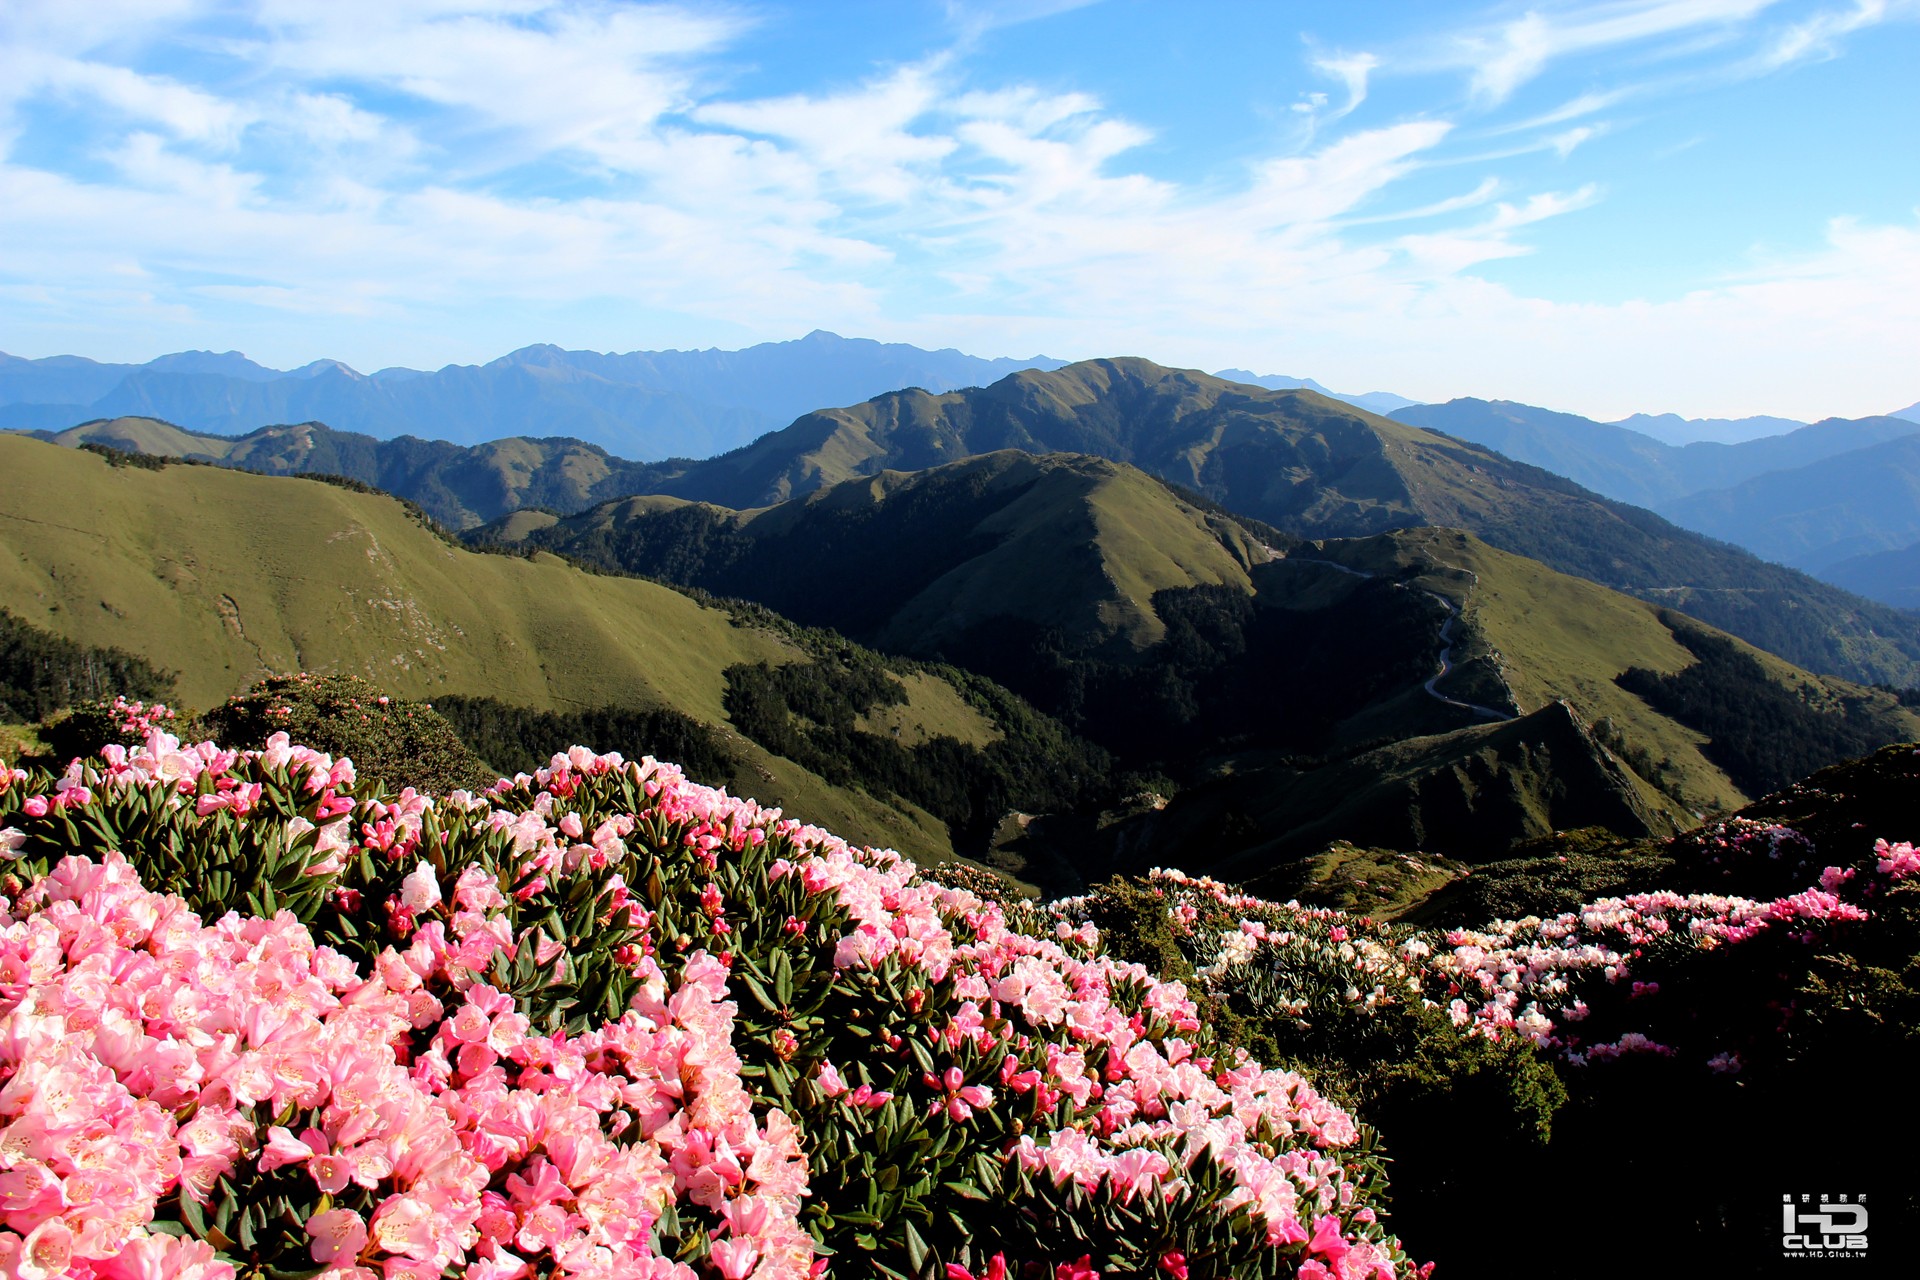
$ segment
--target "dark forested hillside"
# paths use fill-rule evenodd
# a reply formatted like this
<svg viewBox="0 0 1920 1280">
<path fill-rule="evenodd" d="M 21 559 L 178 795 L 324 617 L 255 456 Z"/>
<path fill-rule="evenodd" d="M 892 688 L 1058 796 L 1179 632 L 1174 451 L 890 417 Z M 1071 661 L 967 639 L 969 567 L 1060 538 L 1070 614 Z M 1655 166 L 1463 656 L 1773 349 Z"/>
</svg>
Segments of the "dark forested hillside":
<svg viewBox="0 0 1920 1280">
<path fill-rule="evenodd" d="M 0 719 L 16 722 L 39 720 L 64 707 L 117 695 L 149 700 L 171 694 L 174 676 L 155 667 L 145 659 L 115 647 L 81 644 L 29 623 L 0 606 Z"/>
<path fill-rule="evenodd" d="M 1663 611 L 1662 618 L 1698 661 L 1678 672 L 1661 675 L 1636 666 L 1618 676 L 1618 683 L 1669 716 L 1709 736 L 1705 751 L 1747 793 L 1757 795 L 1778 789 L 1836 761 L 1866 754 L 1905 735 L 1910 727 L 1897 721 L 1883 701 L 1864 697 L 1845 701 L 1839 706 L 1817 706 L 1772 680 L 1759 662 L 1728 639 L 1700 629 Z"/>
</svg>

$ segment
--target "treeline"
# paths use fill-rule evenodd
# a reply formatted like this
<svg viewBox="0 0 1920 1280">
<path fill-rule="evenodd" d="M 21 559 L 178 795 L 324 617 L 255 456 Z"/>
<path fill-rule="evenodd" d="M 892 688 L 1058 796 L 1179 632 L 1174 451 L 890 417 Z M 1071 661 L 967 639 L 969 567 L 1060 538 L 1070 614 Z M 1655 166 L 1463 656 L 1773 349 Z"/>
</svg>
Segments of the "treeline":
<svg viewBox="0 0 1920 1280">
<path fill-rule="evenodd" d="M 632 760 L 648 755 L 680 765 L 691 778 L 715 786 L 734 776 L 743 763 L 729 748 L 720 732 L 680 712 L 662 708 L 604 707 L 564 711 L 548 711 L 509 704 L 492 697 L 439 695 L 432 704 L 473 752 L 504 773 L 532 772 L 572 746 L 584 744 L 602 752 L 618 751 Z"/>
<path fill-rule="evenodd" d="M 157 471 L 162 470 L 179 460 L 134 450 L 122 449 L 96 441 L 88 441 L 79 446 L 79 450 L 100 456 L 110 467 L 121 468 L 129 467 Z"/>
<path fill-rule="evenodd" d="M 946 668 L 936 670 L 1000 728 L 1002 736 L 982 747 L 942 735 L 910 746 L 857 725 L 868 712 L 907 701 L 903 688 L 877 654 L 849 647 L 836 654 L 820 654 L 810 663 L 736 665 L 728 669 L 727 712 L 737 728 L 770 751 L 793 760 L 833 783 L 913 802 L 947 823 L 957 843 L 983 841 L 1006 811 L 1059 812 L 1077 809 L 1104 792 L 1110 763 L 1105 752 L 1069 734 L 986 682 Z"/>
<path fill-rule="evenodd" d="M 1684 618 L 1663 610 L 1662 620 L 1698 661 L 1673 675 L 1634 666 L 1616 678 L 1616 683 L 1661 712 L 1709 736 L 1703 752 L 1749 795 L 1767 794 L 1837 761 L 1864 755 L 1903 736 L 1900 724 L 1864 700 L 1846 700 L 1839 711 L 1818 707 L 1771 680 L 1759 660 L 1729 639 L 1693 629 Z"/>
<path fill-rule="evenodd" d="M 39 721 L 66 707 L 119 694 L 148 701 L 170 697 L 175 681 L 175 674 L 155 668 L 144 659 L 119 649 L 84 646 L 34 625 L 0 607 L 0 717 L 11 722 Z"/>
</svg>

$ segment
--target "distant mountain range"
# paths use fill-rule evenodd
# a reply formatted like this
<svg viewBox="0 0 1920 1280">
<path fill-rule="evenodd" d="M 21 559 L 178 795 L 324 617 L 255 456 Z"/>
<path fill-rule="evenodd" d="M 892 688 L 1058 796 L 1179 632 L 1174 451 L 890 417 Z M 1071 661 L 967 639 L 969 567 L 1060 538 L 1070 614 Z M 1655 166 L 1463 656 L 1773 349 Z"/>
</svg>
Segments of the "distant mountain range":
<svg viewBox="0 0 1920 1280">
<path fill-rule="evenodd" d="M 1905 436 L 1920 435 L 1920 422 L 1891 415 L 1854 420 L 1830 419 L 1812 425 L 1792 423 L 1785 432 L 1735 443 L 1697 442 L 1675 447 L 1622 423 L 1611 424 L 1514 402 L 1461 398 L 1441 404 L 1412 405 L 1393 410 L 1388 416 L 1479 444 L 1569 478 L 1605 496 L 1659 510 L 1687 527 L 1716 532 L 1690 523 L 1673 501 L 1702 491 L 1728 488 L 1765 473 L 1789 469 Z M 1758 550 L 1742 539 L 1728 539 Z"/>
<path fill-rule="evenodd" d="M 0 354 L 0 429 L 59 431 L 86 420 L 132 416 L 155 417 L 198 432 L 239 435 L 263 426 L 314 421 L 383 439 L 406 435 L 470 445 L 508 436 L 566 435 L 632 458 L 703 457 L 730 449 L 820 406 L 850 404 L 907 385 L 938 391 L 988 383 L 1020 368 L 1058 368 L 1062 360 L 981 359 L 948 349 L 932 351 L 815 331 L 804 338 L 732 351 L 668 351 L 604 354 L 533 345 L 481 366 L 448 366 L 433 373 L 393 367 L 365 376 L 336 361 L 323 360 L 286 372 L 263 368 L 238 353 L 187 352 L 139 365 L 105 364 L 67 355 L 31 361 Z"/>
<path fill-rule="evenodd" d="M 1736 444 L 1794 431 L 1808 424 L 1801 421 L 1770 416 L 1754 416 L 1737 419 L 1687 419 L 1672 413 L 1656 414 L 1637 413 L 1610 424 L 1640 433 L 1668 445 L 1679 446 L 1702 442 Z"/>
<path fill-rule="evenodd" d="M 1329 390 L 1314 380 L 1277 375 L 1258 375 L 1242 369 L 1224 369 L 1216 372 L 1215 376 L 1231 381 L 1260 386 L 1271 390 L 1308 389 L 1379 414 L 1388 414 L 1397 409 L 1420 403 L 1393 393 L 1380 391 L 1357 394 L 1342 393 Z"/>
<path fill-rule="evenodd" d="M 1674 447 L 1624 427 L 1510 402 L 1464 399 L 1396 409 L 1391 416 L 1481 444 L 1568 477 L 1606 496 L 1651 508 L 1676 523 L 1745 548 L 1764 558 L 1814 574 L 1872 599 L 1912 609 L 1916 582 L 1897 559 L 1878 559 L 1878 553 L 1908 546 L 1920 536 L 1920 406 L 1897 414 L 1852 420 L 1830 419 L 1779 434 L 1732 444 L 1704 442 Z M 1845 560 L 1847 567 L 1838 577 L 1831 571 Z"/>
<path fill-rule="evenodd" d="M 1920 434 L 1909 434 L 1796 467 L 1757 475 L 1729 487 L 1698 493 L 1664 504 L 1663 513 L 1686 526 L 1747 547 L 1769 559 L 1817 573 L 1846 559 L 1900 549 L 1920 540 Z M 1907 423 L 1903 418 L 1867 420 L 1879 423 Z M 1920 422 L 1908 424 L 1920 433 Z"/>
<path fill-rule="evenodd" d="M 469 528 L 530 504 L 568 513 L 622 493 L 679 491 L 690 460 L 715 459 L 820 411 L 912 387 L 936 395 L 991 384 L 1018 370 L 1058 370 L 1059 359 L 986 359 L 816 332 L 804 338 L 738 350 L 599 353 L 532 345 L 480 366 L 451 366 L 432 372 L 394 367 L 364 375 L 335 360 L 317 360 L 288 372 L 263 367 L 237 352 L 181 352 L 133 366 L 62 355 L 33 361 L 0 354 L 0 429 L 33 431 L 73 443 L 92 438 L 165 454 L 201 456 L 264 472 L 337 471 L 410 497 L 455 529 Z M 1216 377 L 1273 391 L 1303 390 L 1477 443 L 1790 565 L 1809 570 L 1908 544 L 1910 532 L 1894 506 L 1852 512 L 1834 536 L 1824 537 L 1821 520 L 1780 517 L 1734 486 L 1920 432 L 1920 405 L 1879 418 L 1802 424 L 1785 418 L 1695 419 L 1641 413 L 1611 424 L 1510 402 L 1467 399 L 1425 405 L 1390 392 L 1337 393 L 1308 378 L 1225 369 Z M 1907 600 L 1898 576 L 1881 581 L 1877 561 L 1853 568 L 1847 581 L 1880 601 Z M 1775 487 L 1796 494 L 1846 488 L 1842 467 Z M 157 429 L 129 425 L 140 418 L 173 425 L 195 438 L 150 439 Z"/>
</svg>

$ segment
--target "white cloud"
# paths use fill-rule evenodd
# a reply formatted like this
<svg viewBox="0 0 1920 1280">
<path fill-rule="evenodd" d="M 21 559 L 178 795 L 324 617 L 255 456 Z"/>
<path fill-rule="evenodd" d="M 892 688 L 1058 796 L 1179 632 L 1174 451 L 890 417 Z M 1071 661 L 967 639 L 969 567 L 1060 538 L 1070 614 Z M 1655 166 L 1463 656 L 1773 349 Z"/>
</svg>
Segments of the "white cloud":
<svg viewBox="0 0 1920 1280">
<path fill-rule="evenodd" d="M 1630 87 L 1612 90 L 1583 93 L 1557 107 L 1536 116 L 1486 129 L 1487 133 L 1495 135 L 1532 131 L 1577 119 L 1608 109 L 1633 96 L 1636 91 Z"/>
<path fill-rule="evenodd" d="M 661 117 L 688 105 L 698 58 L 719 51 L 742 28 L 742 21 L 719 9 L 694 10 L 675 6 L 523 3 L 390 3 L 385 0 L 267 0 L 260 15 L 265 35 L 235 44 L 236 50 L 270 70 L 308 78 L 375 86 L 459 113 L 457 128 L 490 130 L 512 141 L 496 155 L 497 168 L 553 151 L 575 153 L 618 171 L 643 164 L 651 153 L 649 133 Z"/>
<path fill-rule="evenodd" d="M 240 133 L 255 117 L 249 108 L 164 77 L 143 75 L 125 68 L 94 61 L 53 57 L 21 60 L 27 65 L 14 64 L 15 92 L 28 91 L 35 87 L 66 96 L 87 96 L 142 125 L 161 128 L 176 137 L 223 148 L 233 147 Z"/>
<path fill-rule="evenodd" d="M 1346 89 L 1347 97 L 1337 113 L 1341 116 L 1349 114 L 1367 98 L 1369 73 L 1380 65 L 1378 58 L 1368 52 L 1350 55 L 1316 58 L 1313 63 L 1315 69 L 1338 79 Z"/>
<path fill-rule="evenodd" d="M 907 201 L 925 182 L 923 174 L 953 151 L 956 144 L 950 138 L 917 134 L 909 130 L 941 101 L 934 67 L 910 67 L 852 92 L 822 97 L 799 95 L 758 101 L 708 104 L 692 111 L 694 120 L 788 142 L 826 184 L 864 198 L 893 202 Z"/>
<path fill-rule="evenodd" d="M 1710 27 L 1724 27 L 1745 22 L 1779 0 L 1607 0 L 1607 2 L 1545 12 L 1534 10 L 1489 29 L 1464 33 L 1454 38 L 1451 62 L 1470 71 L 1473 93 L 1483 104 L 1498 104 L 1539 75 L 1555 60 Z"/>
<path fill-rule="evenodd" d="M 1843 37 L 1868 26 L 1877 25 L 1888 17 L 1889 7 L 1885 0 L 1858 0 L 1850 9 L 1823 11 L 1802 22 L 1792 24 L 1777 35 L 1756 61 L 1758 67 L 1770 70 L 1804 60 L 1826 59 L 1838 56 L 1840 42 Z"/>
<path fill-rule="evenodd" d="M 1598 187 L 1590 185 L 1570 193 L 1537 193 L 1518 205 L 1505 202 L 1497 203 L 1489 216 L 1476 225 L 1438 232 L 1401 236 L 1397 244 L 1412 259 L 1443 279 L 1452 277 L 1479 263 L 1526 255 L 1532 249 L 1512 236 L 1517 229 L 1592 206 L 1599 198 Z"/>
<path fill-rule="evenodd" d="M 1552 136 L 1547 140 L 1549 145 L 1563 160 L 1569 157 L 1577 147 L 1606 131 L 1605 124 L 1579 126 Z"/>
<path fill-rule="evenodd" d="M 1396 212 L 1347 217 L 1338 220 L 1338 226 L 1345 227 L 1372 225 L 1389 222 L 1428 219 L 1485 205 L 1501 191 L 1503 184 L 1499 178 L 1487 177 L 1472 191 L 1421 206 Z"/>
<path fill-rule="evenodd" d="M 1100 0 L 946 0 L 945 9 L 948 20 L 962 42 L 970 42 L 992 30 L 1032 22 L 1096 4 Z"/>
</svg>

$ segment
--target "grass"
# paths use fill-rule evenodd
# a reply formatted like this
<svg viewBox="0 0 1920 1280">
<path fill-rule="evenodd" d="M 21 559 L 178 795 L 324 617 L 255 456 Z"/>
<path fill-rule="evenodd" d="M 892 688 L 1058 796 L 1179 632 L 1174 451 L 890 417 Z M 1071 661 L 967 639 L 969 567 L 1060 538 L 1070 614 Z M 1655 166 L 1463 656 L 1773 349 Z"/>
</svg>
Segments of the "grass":
<svg viewBox="0 0 1920 1280">
<path fill-rule="evenodd" d="M 724 720 L 722 669 L 733 662 L 786 661 L 793 651 L 772 636 L 732 626 L 726 616 L 652 583 L 590 576 L 549 557 L 528 560 L 482 555 L 451 546 L 424 529 L 391 499 L 297 479 L 270 479 L 213 468 L 113 469 L 93 456 L 26 440 L 0 438 L 0 464 L 23 479 L 0 494 L 0 517 L 12 554 L 0 563 L 0 598 L 27 620 L 86 644 L 120 644 L 179 674 L 178 696 L 191 705 L 208 706 L 268 674 L 306 669 L 364 676 L 402 696 L 425 697 L 440 689 L 481 692 L 529 706 L 665 703 L 714 724 Z"/>
<path fill-rule="evenodd" d="M 1007 460 L 1004 455 L 988 455 L 1017 479 L 1039 478 L 1025 492 L 981 521 L 976 532 L 995 540 L 991 548 L 938 577 L 896 613 L 879 637 L 883 647 L 925 651 L 927 636 L 962 634 L 972 627 L 1001 618 L 1016 618 L 1060 629 L 1074 640 L 1116 644 L 1135 651 L 1151 646 L 1165 631 L 1150 602 L 1154 592 L 1164 588 L 1223 583 L 1249 588 L 1248 567 L 1260 554 L 1243 531 L 1222 522 L 1224 534 L 1198 511 L 1137 470 L 1086 457 Z M 971 461 L 926 474 L 941 478 L 978 465 Z"/>
<path fill-rule="evenodd" d="M 74 447 L 89 442 L 105 444 L 130 451 L 169 457 L 195 455 L 224 459 L 239 441 L 235 438 L 198 433 L 155 418 L 132 416 L 83 423 L 52 436 L 55 443 Z"/>
<path fill-rule="evenodd" d="M 363 676 L 400 697 L 430 699 L 438 692 L 485 694 L 526 706 L 669 706 L 715 726 L 727 726 L 724 668 L 737 663 L 796 661 L 801 652 L 784 639 L 648 581 L 590 575 L 547 555 L 526 559 L 476 553 L 447 544 L 390 498 L 297 479 L 267 478 L 210 467 L 113 468 L 94 455 L 18 437 L 0 438 L 0 464 L 14 480 L 0 495 L 7 552 L 0 560 L 0 602 L 25 619 L 83 644 L 120 646 L 179 674 L 177 698 L 188 706 L 210 707 L 265 675 L 302 670 Z M 892 845 L 917 857 L 940 858 L 953 852 L 942 824 L 909 805 L 886 806 L 743 742 L 752 775 L 723 782 L 857 840 Z M 951 689 L 928 675 L 913 689 L 902 732 L 981 737 L 985 721 Z M 933 719 L 923 726 L 912 713 L 916 701 Z"/>
<path fill-rule="evenodd" d="M 1339 840 L 1317 854 L 1304 859 L 1291 870 L 1296 879 L 1286 892 L 1308 906 L 1329 907 L 1391 923 L 1419 909 L 1430 897 L 1470 874 L 1467 865 L 1438 855 L 1359 846 Z"/>
<path fill-rule="evenodd" d="M 890 738 L 909 748 L 939 736 L 951 737 L 969 746 L 983 747 L 1003 737 L 1000 729 L 945 681 L 925 672 L 914 672 L 904 675 L 889 673 L 892 679 L 903 687 L 907 703 L 875 707 L 856 718 L 853 725 L 862 731 Z"/>
</svg>

